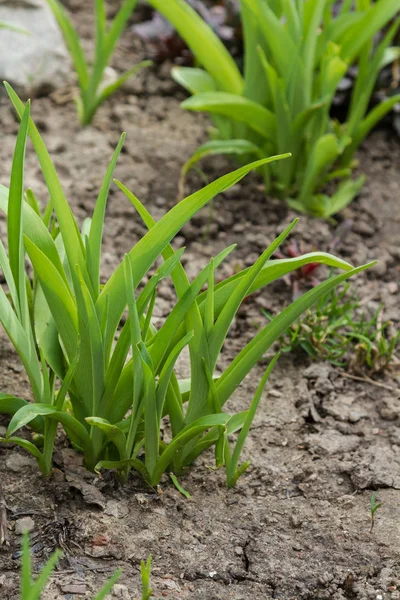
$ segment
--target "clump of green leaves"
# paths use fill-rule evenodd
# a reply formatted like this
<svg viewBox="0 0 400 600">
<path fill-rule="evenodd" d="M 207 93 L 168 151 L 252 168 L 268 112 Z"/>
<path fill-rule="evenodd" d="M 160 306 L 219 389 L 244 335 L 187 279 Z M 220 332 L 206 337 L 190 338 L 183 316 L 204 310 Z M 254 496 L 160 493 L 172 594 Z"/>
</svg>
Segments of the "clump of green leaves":
<svg viewBox="0 0 400 600">
<path fill-rule="evenodd" d="M 24 534 L 22 541 L 21 581 L 20 592 L 20 600 L 40 600 L 47 584 L 62 554 L 60 550 L 55 551 L 49 559 L 36 579 L 33 578 L 31 557 L 28 534 Z M 141 561 L 142 600 L 149 600 L 152 596 L 152 591 L 150 587 L 151 563 L 151 554 L 146 562 Z M 122 571 L 118 570 L 105 584 L 103 587 L 92 600 L 105 600 L 112 590 L 114 585 L 121 575 Z"/>
<path fill-rule="evenodd" d="M 318 300 L 314 309 L 309 309 L 299 321 L 291 325 L 280 340 L 280 348 L 282 352 L 291 352 L 300 348 L 313 359 L 324 359 L 337 366 L 345 367 L 354 372 L 362 374 L 372 375 L 383 372 L 391 362 L 400 339 L 400 331 L 392 332 L 392 322 L 382 320 L 382 306 L 369 318 L 365 312 L 358 314 L 360 310 L 360 299 L 349 292 L 349 285 L 345 284 L 341 289 L 335 289 Z M 271 319 L 269 312 L 263 311 L 267 318 Z"/>
<path fill-rule="evenodd" d="M 82 125 L 85 126 L 91 123 L 98 107 L 130 78 L 143 68 L 150 65 L 152 61 L 144 61 L 134 66 L 116 80 L 107 84 L 104 80 L 105 71 L 110 62 L 117 43 L 123 32 L 127 22 L 136 5 L 137 0 L 124 0 L 110 25 L 107 27 L 105 0 L 94 0 L 96 28 L 94 57 L 91 67 L 84 53 L 78 34 L 60 1 L 56 0 L 47 0 L 55 16 L 63 34 L 71 56 L 78 79 L 80 95 L 76 100 L 79 118 Z"/>
<path fill-rule="evenodd" d="M 390 47 L 400 23 L 399 17 L 390 25 L 382 40 L 376 44 L 374 38 L 378 31 L 388 25 L 398 12 L 398 0 L 381 0 L 343 1 L 337 13 L 334 0 L 240 0 L 244 42 L 244 76 L 240 73 L 235 63 L 212 30 L 184 0 L 149 0 L 151 4 L 171 22 L 192 50 L 203 69 L 179 67 L 173 69 L 173 77 L 193 95 L 181 105 L 188 110 L 208 112 L 215 126 L 211 133 L 212 140 L 201 146 L 184 167 L 184 173 L 203 156 L 221 153 L 236 155 L 243 159 L 291 151 L 291 160 L 261 167 L 267 192 L 286 199 L 298 210 L 319 216 L 327 217 L 341 210 L 361 188 L 364 178 L 349 179 L 355 165 L 354 154 L 366 135 L 400 99 L 400 95 L 393 95 L 368 113 L 369 101 L 381 68 L 400 56 L 400 48 Z M 358 72 L 346 120 L 340 124 L 330 118 L 330 109 L 338 86 L 348 69 L 355 64 Z M 324 193 L 324 186 L 330 182 L 342 180 L 331 196 Z"/>
<path fill-rule="evenodd" d="M 216 255 L 191 282 L 180 262 L 184 249 L 174 251 L 169 243 L 190 218 L 217 195 L 239 181 L 252 169 L 282 157 L 274 157 L 255 162 L 224 176 L 183 200 L 156 222 L 140 201 L 121 182 L 115 181 L 135 208 L 149 231 L 128 253 L 104 285 L 100 285 L 100 263 L 105 209 L 114 167 L 123 143 L 123 135 L 109 165 L 91 219 L 86 219 L 80 229 L 66 200 L 54 167 L 41 137 L 30 116 L 29 102 L 25 107 L 10 86 L 5 86 L 22 121 L 16 143 L 9 190 L 0 186 L 0 207 L 8 216 L 8 253 L 0 242 L 0 265 L 9 291 L 0 287 L 0 321 L 22 360 L 31 384 L 34 403 L 9 394 L 0 394 L 0 411 L 12 414 L 5 441 L 18 444 L 33 454 L 45 476 L 50 472 L 57 424 L 61 424 L 73 447 L 83 452 L 86 466 L 89 470 L 116 469 L 124 480 L 133 467 L 152 486 L 157 485 L 164 471 L 180 476 L 206 448 L 214 447 L 217 467 L 225 465 L 228 487 L 233 485 L 249 463 L 240 464 L 240 456 L 264 388 L 277 356 L 270 363 L 247 410 L 232 414 L 223 411 L 224 405 L 255 364 L 290 325 L 319 298 L 366 266 L 356 268 L 331 255 L 317 252 L 294 258 L 269 260 L 295 226 L 296 220 L 265 250 L 252 266 L 216 284 L 215 271 L 233 249 L 233 245 Z M 271 282 L 311 262 L 319 262 L 342 269 L 344 273 L 326 281 L 296 300 L 267 325 L 240 352 L 220 377 L 215 374 L 218 358 L 235 315 L 245 297 Z M 51 201 L 42 215 L 32 193 L 24 197 L 24 160 L 28 133 L 38 157 Z M 160 328 L 156 328 L 152 320 L 159 282 L 170 276 L 176 292 L 176 303 Z M 180 381 L 175 372 L 175 364 L 186 345 L 190 355 L 190 377 Z M 16 436 L 16 431 L 29 424 L 41 436 L 43 447 L 28 439 Z M 25 258 L 30 260 L 34 275 L 30 280 L 25 270 Z M 168 418 L 170 436 L 163 438 L 163 418 Z M 164 261 L 154 272 L 153 263 L 159 258 Z M 53 208 L 57 227 L 49 224 Z M 119 324 L 125 314 L 126 320 L 121 329 Z"/>
</svg>

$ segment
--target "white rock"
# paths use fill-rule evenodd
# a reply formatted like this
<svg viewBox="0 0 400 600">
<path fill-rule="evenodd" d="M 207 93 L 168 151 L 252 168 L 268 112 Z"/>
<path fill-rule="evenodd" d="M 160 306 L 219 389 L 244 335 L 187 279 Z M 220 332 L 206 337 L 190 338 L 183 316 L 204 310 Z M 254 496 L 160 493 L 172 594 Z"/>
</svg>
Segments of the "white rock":
<svg viewBox="0 0 400 600">
<path fill-rule="evenodd" d="M 45 0 L 1 0 L 0 5 L 0 20 L 28 31 L 30 35 L 2 28 L 0 30 L 0 77 L 19 89 L 23 88 L 27 93 L 38 90 L 44 92 L 66 85 L 70 69 L 69 56 L 60 30 L 51 10 Z"/>
</svg>

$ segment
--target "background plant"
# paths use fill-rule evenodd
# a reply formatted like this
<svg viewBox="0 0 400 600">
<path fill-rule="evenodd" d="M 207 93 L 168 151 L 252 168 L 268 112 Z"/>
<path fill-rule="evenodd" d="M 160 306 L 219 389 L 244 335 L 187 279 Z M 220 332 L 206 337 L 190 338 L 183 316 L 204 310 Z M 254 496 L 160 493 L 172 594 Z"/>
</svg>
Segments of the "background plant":
<svg viewBox="0 0 400 600">
<path fill-rule="evenodd" d="M 83 126 L 90 124 L 98 107 L 110 96 L 121 87 L 124 82 L 143 68 L 150 65 L 152 61 L 143 61 L 130 69 L 114 81 L 108 84 L 104 82 L 105 71 L 110 62 L 117 43 L 124 30 L 127 22 L 136 5 L 137 0 L 124 0 L 119 10 L 111 23 L 107 27 L 105 0 L 94 0 L 96 31 L 93 63 L 91 68 L 82 47 L 78 34 L 66 12 L 59 0 L 47 0 L 55 16 L 62 31 L 71 56 L 78 79 L 80 95 L 76 100 L 79 119 Z"/>
<path fill-rule="evenodd" d="M 314 309 L 309 309 L 299 321 L 292 324 L 281 338 L 280 343 L 280 351 L 285 352 L 291 352 L 300 348 L 313 359 L 324 359 L 337 366 L 345 367 L 357 373 L 363 373 L 369 376 L 383 372 L 391 363 L 400 339 L 400 331 L 392 331 L 392 322 L 383 320 L 382 315 L 383 306 L 379 307 L 370 317 L 364 311 L 360 313 L 360 300 L 353 294 L 349 293 L 349 285 L 345 285 L 342 289 L 336 289 L 318 300 Z M 270 320 L 271 316 L 267 311 L 263 311 L 266 317 Z"/>
<path fill-rule="evenodd" d="M 374 44 L 375 34 L 389 23 L 399 10 L 398 0 L 360 0 L 343 2 L 338 13 L 334 14 L 334 0 L 279 0 L 272 2 L 261 0 L 240 0 L 245 52 L 243 77 L 226 49 L 211 29 L 184 0 L 149 0 L 150 4 L 170 21 L 185 40 L 204 69 L 179 67 L 173 69 L 173 77 L 193 95 L 181 104 L 185 109 L 210 113 L 215 127 L 211 133 L 212 140 L 201 146 L 185 167 L 184 172 L 203 156 L 219 153 L 234 154 L 240 157 L 259 157 L 290 151 L 293 157 L 284 163 L 267 165 L 261 168 L 267 191 L 287 199 L 292 206 L 299 210 L 326 217 L 338 212 L 353 198 L 363 184 L 363 178 L 349 179 L 354 166 L 354 153 L 370 130 L 400 99 L 400 95 L 395 95 L 368 112 L 369 101 L 378 75 L 382 67 L 400 55 L 399 48 L 390 47 L 399 25 L 399 17 L 393 22 L 379 44 Z M 355 64 L 358 70 L 346 121 L 340 124 L 330 118 L 330 108 L 338 86 L 350 66 Z M 332 180 L 343 180 L 330 197 L 321 191 Z"/>
<path fill-rule="evenodd" d="M 233 245 L 220 253 L 190 282 L 180 261 L 184 249 L 174 252 L 169 243 L 188 220 L 219 193 L 237 182 L 253 168 L 285 157 L 279 156 L 255 162 L 222 177 L 179 203 L 156 223 L 140 201 L 121 183 L 116 183 L 133 204 L 148 230 L 125 257 L 104 286 L 99 285 L 103 225 L 108 192 L 114 167 L 123 143 L 123 135 L 109 165 L 91 219 L 85 220 L 80 231 L 64 195 L 51 159 L 30 116 L 29 102 L 25 107 L 10 86 L 5 87 L 22 121 L 16 144 L 9 189 L 0 186 L 0 207 L 8 216 L 8 253 L 0 245 L 0 263 L 9 291 L 0 288 L 0 321 L 21 358 L 30 381 L 35 402 L 31 404 L 20 398 L 4 394 L 0 398 L 0 411 L 13 414 L 5 440 L 18 444 L 33 454 L 44 474 L 50 473 L 57 422 L 62 425 L 72 445 L 83 452 L 87 468 L 98 471 L 103 468 L 117 469 L 123 478 L 134 468 L 154 487 L 166 470 L 179 475 L 207 448 L 214 446 L 217 466 L 226 465 L 227 483 L 231 487 L 249 463 L 239 464 L 240 455 L 269 374 L 277 358 L 271 360 L 248 410 L 231 415 L 222 411 L 224 405 L 250 370 L 292 322 L 319 298 L 337 285 L 366 267 L 353 268 L 347 263 L 328 254 L 314 253 L 291 259 L 269 260 L 294 227 L 295 221 L 268 247 L 252 266 L 215 285 L 215 271 L 232 250 Z M 284 310 L 246 345 L 219 378 L 214 375 L 218 358 L 236 312 L 246 296 L 289 272 L 311 262 L 321 262 L 346 271 L 311 290 Z M 32 193 L 24 200 L 23 176 L 26 142 L 28 133 L 36 151 L 49 192 L 57 226 L 50 227 L 50 209 L 39 215 Z M 178 300 L 158 331 L 151 322 L 159 282 L 170 274 Z M 187 344 L 190 352 L 190 379 L 178 380 L 173 366 Z M 16 436 L 15 432 L 28 423 L 42 435 L 43 449 L 32 441 Z M 161 255 L 164 262 L 138 291 L 143 279 Z M 171 439 L 167 441 L 160 436 L 165 415 L 169 419 Z M 25 269 L 25 252 L 33 268 L 33 280 L 28 279 Z M 230 435 L 239 432 L 231 450 Z M 124 312 L 127 318 L 121 330 L 119 326 Z M 200 292 L 207 283 L 207 292 Z"/>
</svg>

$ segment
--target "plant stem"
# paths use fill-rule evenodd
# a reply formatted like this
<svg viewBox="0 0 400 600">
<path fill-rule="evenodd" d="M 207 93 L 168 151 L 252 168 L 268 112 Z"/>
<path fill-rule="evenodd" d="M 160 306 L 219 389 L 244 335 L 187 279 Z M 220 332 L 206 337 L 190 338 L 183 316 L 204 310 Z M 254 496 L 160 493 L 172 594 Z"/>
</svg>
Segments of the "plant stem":
<svg viewBox="0 0 400 600">
<path fill-rule="evenodd" d="M 3 489 L 0 482 L 0 547 L 7 539 L 7 519 L 6 506 L 4 494 Z"/>
</svg>

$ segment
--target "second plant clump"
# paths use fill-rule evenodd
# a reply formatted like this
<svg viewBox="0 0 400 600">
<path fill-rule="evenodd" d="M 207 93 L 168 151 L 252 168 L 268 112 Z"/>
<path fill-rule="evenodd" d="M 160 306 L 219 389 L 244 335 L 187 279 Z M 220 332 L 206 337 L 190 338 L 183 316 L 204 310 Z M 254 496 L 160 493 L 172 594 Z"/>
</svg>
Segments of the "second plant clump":
<svg viewBox="0 0 400 600">
<path fill-rule="evenodd" d="M 391 46 L 400 23 L 398 0 L 382 0 L 342 1 L 339 10 L 333 0 L 240 0 L 244 44 L 244 72 L 243 76 L 226 49 L 212 30 L 184 0 L 148 0 L 151 4 L 171 22 L 192 50 L 203 69 L 179 67 L 173 69 L 173 77 L 188 90 L 192 97 L 182 102 L 185 109 L 210 113 L 215 127 L 211 134 L 212 140 L 203 145 L 187 163 L 184 172 L 205 155 L 218 153 L 235 154 L 244 159 L 286 152 L 292 152 L 291 160 L 263 165 L 259 169 L 264 176 L 266 191 L 288 200 L 290 205 L 301 211 L 324 217 L 337 213 L 354 197 L 363 184 L 363 176 L 354 181 L 350 177 L 355 165 L 354 154 L 366 135 L 400 99 L 400 95 L 394 95 L 368 112 L 370 99 L 380 70 L 400 57 L 400 49 Z M 346 120 L 341 124 L 331 119 L 330 110 L 337 89 L 349 67 L 357 65 L 357 75 Z M 333 180 L 343 180 L 329 197 L 322 188 Z M 386 26 L 387 31 L 379 43 L 375 43 L 375 35 Z"/>
<path fill-rule="evenodd" d="M 92 216 L 79 228 L 63 192 L 53 164 L 42 139 L 30 116 L 30 106 L 22 103 L 8 84 L 7 91 L 22 122 L 16 142 L 9 189 L 0 186 L 0 208 L 7 214 L 8 250 L 0 242 L 0 265 L 8 288 L 0 289 L 0 321 L 24 364 L 32 389 L 34 404 L 10 394 L 0 394 L 0 411 L 13 415 L 4 441 L 22 446 L 35 457 L 43 474 L 49 475 L 58 423 L 62 425 L 72 446 L 83 453 L 87 468 L 94 471 L 116 468 L 123 479 L 133 467 L 152 486 L 156 485 L 165 471 L 180 475 L 207 448 L 214 447 L 217 468 L 225 464 L 228 487 L 233 485 L 249 463 L 240 464 L 240 455 L 270 372 L 277 358 L 273 358 L 263 376 L 249 408 L 231 415 L 223 411 L 224 405 L 256 363 L 288 327 L 315 302 L 339 284 L 369 265 L 353 268 L 344 261 L 325 253 L 312 253 L 296 258 L 269 260 L 294 227 L 295 221 L 268 247 L 252 266 L 216 284 L 214 271 L 233 250 L 233 246 L 216 255 L 192 282 L 180 262 L 184 249 L 173 251 L 170 243 L 186 222 L 218 194 L 236 183 L 251 170 L 285 157 L 278 156 L 258 161 L 224 176 L 178 203 L 157 222 L 137 198 L 120 182 L 115 182 L 133 204 L 148 230 L 147 234 L 136 243 L 104 285 L 100 285 L 100 264 L 105 208 L 114 168 L 123 143 L 123 135 L 107 170 Z M 299 267 L 316 261 L 346 271 L 322 283 L 296 300 L 269 323 L 244 347 L 221 375 L 215 374 L 217 361 L 236 312 L 246 296 Z M 43 214 L 33 193 L 24 189 L 24 162 L 28 134 L 37 154 L 51 199 Z M 152 320 L 159 281 L 170 276 L 176 292 L 176 303 L 160 328 L 155 327 Z M 175 372 L 175 364 L 186 345 L 190 355 L 190 378 L 179 380 Z M 16 431 L 29 424 L 34 432 L 31 439 L 16 436 Z M 33 277 L 29 278 L 24 264 L 27 257 L 33 269 Z M 165 416 L 169 424 L 168 437 L 163 434 Z M 164 261 L 158 269 L 151 271 L 159 257 Z"/>
</svg>

